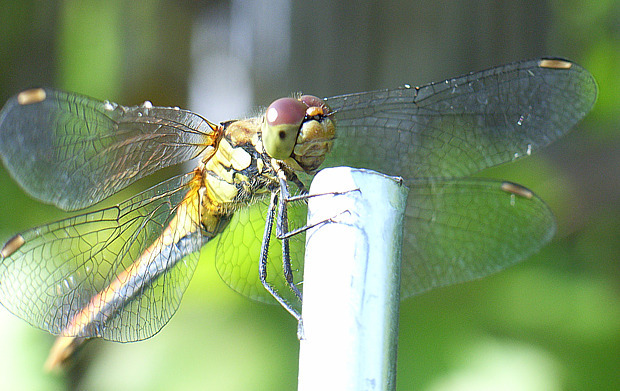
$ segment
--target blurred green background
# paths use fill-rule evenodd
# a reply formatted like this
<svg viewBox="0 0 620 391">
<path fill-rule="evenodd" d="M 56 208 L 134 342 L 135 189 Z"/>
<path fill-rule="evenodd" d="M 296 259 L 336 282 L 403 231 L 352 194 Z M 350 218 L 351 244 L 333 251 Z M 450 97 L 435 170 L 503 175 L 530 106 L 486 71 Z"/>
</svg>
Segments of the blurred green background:
<svg viewBox="0 0 620 391">
<path fill-rule="evenodd" d="M 592 72 L 599 83 L 599 99 L 592 113 L 566 137 L 537 155 L 483 174 L 524 184 L 547 201 L 558 217 L 559 231 L 554 241 L 540 253 L 516 267 L 483 280 L 433 291 L 402 303 L 397 377 L 399 390 L 620 390 L 620 180 L 620 1 L 427 1 L 339 2 L 247 1 L 0 1 L 0 102 L 29 86 L 52 86 L 126 104 L 137 104 L 148 98 L 156 105 L 187 107 L 216 122 L 256 113 L 255 108 L 297 91 L 323 96 L 410 84 L 418 85 L 517 60 L 548 55 L 571 58 Z M 41 368 L 53 338 L 0 309 L 0 389 L 39 390 L 64 389 L 109 390 L 207 389 L 220 390 L 290 390 L 296 388 L 298 346 L 295 320 L 279 307 L 252 303 L 224 286 L 214 269 L 212 248 L 204 248 L 199 267 L 178 312 L 160 334 L 142 343 L 119 344 L 97 341 L 89 344 L 66 374 L 46 375 Z M 66 216 L 62 212 L 29 199 L 0 168 L 0 236 L 3 240 L 20 230 Z"/>
</svg>

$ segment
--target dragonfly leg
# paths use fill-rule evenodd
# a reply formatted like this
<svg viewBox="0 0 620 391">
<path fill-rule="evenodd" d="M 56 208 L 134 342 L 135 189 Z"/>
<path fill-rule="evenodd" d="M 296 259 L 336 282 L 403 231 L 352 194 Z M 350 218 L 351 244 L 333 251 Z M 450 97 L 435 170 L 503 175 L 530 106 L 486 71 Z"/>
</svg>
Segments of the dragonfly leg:
<svg viewBox="0 0 620 391">
<path fill-rule="evenodd" d="M 305 185 L 299 178 L 294 171 L 289 168 L 285 166 L 280 165 L 276 165 L 278 172 L 278 176 L 280 179 L 285 178 L 289 181 L 296 185 L 302 195 L 309 193 Z"/>
<path fill-rule="evenodd" d="M 283 230 L 277 230 L 276 237 L 281 240 L 284 240 L 296 235 L 309 229 L 325 223 L 331 222 L 335 222 L 337 217 L 349 212 L 348 210 L 344 210 L 329 218 L 305 225 L 301 227 L 288 231 L 288 228 L 285 233 Z M 348 192 L 360 191 L 360 188 L 347 190 L 322 193 L 310 194 L 306 193 L 292 196 L 289 195 L 285 200 L 284 197 L 281 201 L 288 203 L 289 202 L 304 200 L 314 197 L 328 195 L 340 195 L 350 193 Z"/>
<path fill-rule="evenodd" d="M 342 211 L 331 217 L 318 221 L 303 226 L 287 232 L 282 234 L 281 236 L 276 236 L 280 239 L 284 240 L 315 227 L 327 223 L 332 223 L 337 222 L 337 217 L 350 212 L 348 209 Z"/>
<path fill-rule="evenodd" d="M 274 219 L 276 206 L 279 204 L 277 192 L 272 192 L 270 203 L 267 214 L 264 234 L 261 247 L 259 267 L 259 275 L 261 283 L 270 294 L 290 313 L 300 322 L 301 316 L 298 311 L 293 308 L 287 301 L 283 299 L 273 286 L 267 280 L 267 263 L 269 250 L 269 246 Z M 288 284 L 296 295 L 301 299 L 301 294 L 293 282 L 289 256 L 288 255 L 288 240 L 286 240 L 286 258 L 285 255 L 285 242 L 282 243 L 283 251 L 284 274 Z"/>
<path fill-rule="evenodd" d="M 288 231 L 288 222 L 287 207 L 290 196 L 286 179 L 280 177 L 280 197 L 278 201 L 278 213 L 276 225 L 276 237 L 282 240 L 282 254 L 283 270 L 286 281 L 289 287 L 292 291 L 301 301 L 302 295 L 295 283 L 290 259 L 289 236 L 287 235 Z"/>
<path fill-rule="evenodd" d="M 359 187 L 354 189 L 352 189 L 340 191 L 330 191 L 330 192 L 310 194 L 306 192 L 301 193 L 296 195 L 290 196 L 286 199 L 286 202 L 292 202 L 304 200 L 315 197 L 319 196 L 330 195 L 339 195 L 346 194 L 350 192 L 360 191 Z"/>
</svg>

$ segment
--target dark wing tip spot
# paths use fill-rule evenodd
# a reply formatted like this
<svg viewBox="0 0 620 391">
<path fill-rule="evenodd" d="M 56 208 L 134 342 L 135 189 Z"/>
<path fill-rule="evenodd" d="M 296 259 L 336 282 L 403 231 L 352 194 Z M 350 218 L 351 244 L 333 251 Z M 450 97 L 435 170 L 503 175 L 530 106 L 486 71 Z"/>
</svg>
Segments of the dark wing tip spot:
<svg viewBox="0 0 620 391">
<path fill-rule="evenodd" d="M 569 69 L 571 68 L 573 64 L 571 62 L 560 59 L 541 59 L 538 64 L 541 68 L 565 69 Z"/>
<path fill-rule="evenodd" d="M 27 105 L 41 102 L 46 99 L 46 93 L 44 89 L 40 88 L 32 89 L 23 91 L 17 95 L 17 100 L 20 105 Z"/>
<path fill-rule="evenodd" d="M 532 191 L 524 187 L 515 183 L 509 182 L 503 182 L 500 189 L 508 193 L 523 197 L 527 199 L 532 199 L 534 195 Z"/>
<path fill-rule="evenodd" d="M 7 258 L 20 248 L 24 243 L 25 245 L 25 240 L 21 234 L 18 234 L 13 237 L 7 241 L 0 251 L 0 255 L 3 258 Z"/>
</svg>

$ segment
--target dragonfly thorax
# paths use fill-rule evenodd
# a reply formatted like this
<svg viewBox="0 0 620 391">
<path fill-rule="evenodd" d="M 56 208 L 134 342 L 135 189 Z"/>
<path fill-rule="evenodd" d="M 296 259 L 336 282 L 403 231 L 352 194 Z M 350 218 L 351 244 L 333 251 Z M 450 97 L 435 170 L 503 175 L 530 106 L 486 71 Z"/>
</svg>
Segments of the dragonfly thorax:
<svg viewBox="0 0 620 391">
<path fill-rule="evenodd" d="M 278 186 L 278 182 L 275 170 L 270 163 L 271 158 L 263 150 L 258 135 L 259 124 L 256 119 L 234 121 L 226 124 L 225 128 L 215 153 L 204 162 L 203 178 L 206 202 L 202 201 L 209 214 L 226 215 L 230 214 L 255 198 L 268 193 L 274 188 Z"/>
</svg>

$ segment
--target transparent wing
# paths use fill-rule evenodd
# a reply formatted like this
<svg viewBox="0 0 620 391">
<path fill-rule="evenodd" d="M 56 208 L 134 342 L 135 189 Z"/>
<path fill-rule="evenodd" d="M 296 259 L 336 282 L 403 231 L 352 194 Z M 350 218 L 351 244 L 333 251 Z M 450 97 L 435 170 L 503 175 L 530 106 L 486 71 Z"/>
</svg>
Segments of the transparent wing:
<svg viewBox="0 0 620 391">
<path fill-rule="evenodd" d="M 269 200 L 263 199 L 234 213 L 229 224 L 220 236 L 216 253 L 216 268 L 223 281 L 234 290 L 243 295 L 257 301 L 273 304 L 278 303 L 262 285 L 259 276 L 259 262 L 262 237 L 266 222 L 266 216 Z M 301 304 L 288 287 L 284 278 L 282 263 L 281 242 L 275 235 L 275 227 L 273 227 L 270 243 L 268 260 L 267 279 L 270 283 L 287 302 L 300 310 Z M 303 273 L 303 261 L 305 241 L 305 234 L 301 233 L 292 237 L 290 241 L 290 256 L 296 284 L 302 289 L 301 284 Z M 308 208 L 305 203 L 290 203 L 288 209 L 289 228 L 304 227 Z"/>
<path fill-rule="evenodd" d="M 555 230 L 555 221 L 551 211 L 544 202 L 530 191 L 518 185 L 491 180 L 473 179 L 456 179 L 452 180 L 415 180 L 411 186 L 407 204 L 405 223 L 405 235 L 403 239 L 403 258 L 401 280 L 401 295 L 403 299 L 433 288 L 480 278 L 508 267 L 534 254 L 553 237 Z"/>
<path fill-rule="evenodd" d="M 510 266 L 530 256 L 551 240 L 555 231 L 555 221 L 551 211 L 544 202 L 530 191 L 518 185 L 500 181 L 479 179 L 424 179 L 413 182 L 407 204 L 401 281 L 402 299 L 434 288 L 481 278 Z M 262 230 L 265 224 L 266 202 L 261 202 L 236 212 L 227 228 L 221 235 L 216 254 L 216 267 L 221 277 L 230 287 L 243 295 L 262 302 L 276 303 L 260 283 L 258 275 L 258 263 Z M 288 302 L 299 305 L 285 284 L 281 264 L 281 243 L 272 235 L 269 259 L 268 279 Z M 296 281 L 300 286 L 302 281 L 304 236 L 300 236 L 291 246 L 291 256 Z M 299 227 L 305 221 L 306 207 L 301 203 L 289 208 L 290 220 Z"/>
<path fill-rule="evenodd" d="M 469 175 L 488 167 L 510 161 L 529 154 L 549 144 L 565 133 L 587 114 L 596 100 L 597 89 L 593 76 L 577 64 L 565 60 L 541 59 L 510 64 L 420 87 L 373 91 L 327 98 L 326 102 L 334 110 L 338 133 L 333 150 L 323 166 L 345 165 L 377 170 L 392 175 L 397 175 L 407 179 L 425 177 L 456 177 Z"/>
<path fill-rule="evenodd" d="M 20 185 L 32 196 L 44 202 L 53 204 L 65 210 L 75 210 L 89 206 L 107 197 L 135 181 L 162 168 L 189 160 L 199 155 L 208 146 L 213 144 L 213 125 L 198 115 L 188 111 L 171 108 L 144 106 L 125 107 L 109 102 L 98 101 L 81 95 L 48 89 L 36 89 L 25 91 L 9 100 L 0 113 L 0 152 L 5 166 Z"/>
<path fill-rule="evenodd" d="M 199 230 L 199 222 L 192 218 L 197 212 L 198 202 L 191 203 L 192 213 L 176 218 L 172 231 L 184 236 L 166 246 L 152 246 L 174 218 L 177 209 L 188 193 L 196 190 L 189 186 L 194 174 L 188 174 L 170 179 L 118 205 L 39 227 L 22 233 L 21 246 L 5 246 L 0 263 L 0 300 L 7 309 L 37 327 L 59 335 L 77 314 L 88 305 L 92 298 L 110 286 L 122 272 L 127 273 L 142 254 L 149 253 L 148 259 L 139 269 L 141 274 L 134 276 L 115 292 L 114 298 L 100 304 L 99 323 L 95 323 L 79 336 L 84 337 L 96 336 L 115 341 L 134 341 L 150 337 L 161 329 L 175 312 L 194 271 L 203 240 Z"/>
</svg>

